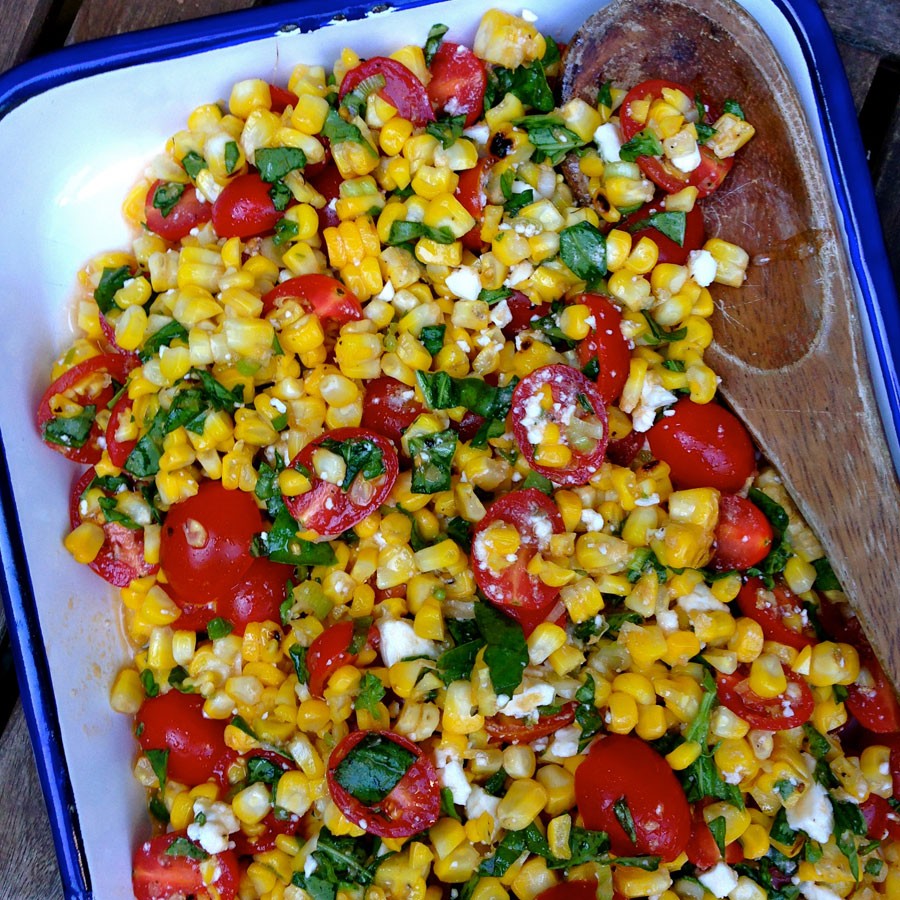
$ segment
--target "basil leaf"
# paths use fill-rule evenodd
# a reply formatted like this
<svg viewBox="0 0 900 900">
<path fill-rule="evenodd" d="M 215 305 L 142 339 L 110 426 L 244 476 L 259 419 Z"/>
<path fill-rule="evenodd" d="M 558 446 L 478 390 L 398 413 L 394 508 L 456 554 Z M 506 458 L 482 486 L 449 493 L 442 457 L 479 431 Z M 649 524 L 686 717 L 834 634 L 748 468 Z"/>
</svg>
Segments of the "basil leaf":
<svg viewBox="0 0 900 900">
<path fill-rule="evenodd" d="M 383 453 L 381 449 L 375 442 L 368 438 L 352 438 L 342 441 L 336 441 L 330 438 L 326 438 L 318 445 L 342 457 L 346 465 L 345 475 L 341 488 L 344 492 L 348 491 L 357 475 L 361 474 L 367 480 L 373 480 L 385 472 Z"/>
<path fill-rule="evenodd" d="M 462 549 L 469 553 L 471 549 L 471 523 L 458 516 L 456 516 L 447 521 L 446 530 L 448 537 L 452 538 Z"/>
<path fill-rule="evenodd" d="M 328 113 L 321 133 L 332 143 L 352 142 L 362 145 L 371 156 L 377 157 L 378 153 L 364 136 L 358 126 L 343 119 L 337 110 L 331 108 Z"/>
<path fill-rule="evenodd" d="M 763 491 L 752 487 L 748 493 L 748 497 L 763 513 L 769 521 L 773 530 L 773 538 L 770 551 L 760 563 L 748 570 L 748 574 L 760 576 L 769 589 L 773 586 L 773 576 L 783 571 L 787 561 L 794 553 L 785 535 L 789 522 L 789 518 L 785 510 L 775 501 L 770 498 Z"/>
<path fill-rule="evenodd" d="M 299 525 L 287 509 L 283 508 L 276 516 L 273 524 L 263 542 L 267 556 L 275 562 L 293 565 L 332 565 L 336 559 L 334 551 L 329 542 L 314 543 L 299 537 Z"/>
<path fill-rule="evenodd" d="M 158 780 L 160 791 L 163 791 L 167 780 L 167 768 L 169 753 L 169 749 L 147 749 L 145 754 Z"/>
<path fill-rule="evenodd" d="M 585 146 L 587 142 L 583 140 L 574 132 L 565 126 L 562 121 L 552 116 L 530 116 L 512 121 L 513 124 L 523 128 L 528 134 L 529 140 L 535 148 L 534 162 L 546 161 L 555 166 L 570 152 Z"/>
<path fill-rule="evenodd" d="M 442 349 L 445 335 L 446 325 L 430 325 L 423 327 L 419 335 L 419 339 L 429 354 L 433 357 Z"/>
<path fill-rule="evenodd" d="M 523 208 L 534 202 L 534 191 L 530 188 L 513 194 L 504 206 L 505 210 L 510 216 L 514 216 Z"/>
<path fill-rule="evenodd" d="M 263 181 L 273 183 L 283 178 L 291 172 L 305 167 L 307 160 L 305 153 L 300 148 L 292 147 L 279 147 L 277 148 L 258 148 L 255 152 L 255 164 Z"/>
<path fill-rule="evenodd" d="M 287 185 L 282 180 L 276 180 L 268 192 L 276 211 L 282 211 L 286 210 L 293 196 Z"/>
<path fill-rule="evenodd" d="M 181 197 L 185 189 L 185 184 L 177 182 L 164 182 L 159 184 L 154 192 L 152 200 L 152 206 L 159 211 L 164 219 L 168 216 L 177 204 Z"/>
<path fill-rule="evenodd" d="M 456 378 L 444 372 L 429 373 L 418 370 L 416 374 L 418 384 L 423 393 L 426 406 L 433 410 L 462 407 L 486 419 L 505 419 L 509 411 L 513 389 L 518 380 L 514 378 L 506 387 L 495 387 L 476 377 Z"/>
<path fill-rule="evenodd" d="M 132 276 L 130 266 L 122 266 L 117 268 L 104 267 L 98 285 L 94 292 L 94 298 L 101 312 L 106 315 L 115 307 L 114 296 Z"/>
<path fill-rule="evenodd" d="M 341 101 L 341 107 L 346 108 L 352 116 L 364 116 L 369 96 L 383 89 L 387 82 L 384 74 L 376 73 L 360 81 L 354 89 L 348 92 Z"/>
<path fill-rule="evenodd" d="M 651 157 L 660 157 L 663 153 L 663 148 L 658 138 L 650 129 L 644 129 L 636 134 L 620 147 L 620 159 L 629 162 L 634 162 L 640 157 L 646 156 Z"/>
<path fill-rule="evenodd" d="M 451 489 L 451 468 L 457 445 L 458 437 L 455 431 L 448 429 L 441 432 L 419 435 L 408 438 L 409 451 L 413 464 L 411 491 L 418 494 L 431 494 Z"/>
<path fill-rule="evenodd" d="M 253 756 L 248 759 L 247 764 L 247 784 L 262 783 L 274 788 L 284 773 L 284 770 L 270 760 L 264 757 Z"/>
<path fill-rule="evenodd" d="M 722 857 L 724 860 L 726 851 L 725 839 L 727 823 L 723 816 L 717 816 L 707 823 L 710 831 Z"/>
<path fill-rule="evenodd" d="M 182 166 L 191 179 L 195 181 L 199 174 L 203 169 L 208 168 L 207 162 L 203 156 L 194 151 L 189 151 L 181 160 Z"/>
<path fill-rule="evenodd" d="M 428 238 L 439 244 L 452 244 L 456 240 L 450 229 L 444 226 L 440 227 L 431 227 L 423 223 L 400 220 L 395 220 L 391 225 L 387 242 L 388 246 L 395 246 L 423 238 Z"/>
<path fill-rule="evenodd" d="M 504 793 L 505 783 L 508 774 L 502 766 L 497 771 L 490 776 L 483 786 L 484 791 L 492 796 L 500 796 Z"/>
<path fill-rule="evenodd" d="M 378 705 L 385 695 L 384 685 L 378 677 L 368 671 L 361 682 L 358 695 L 354 700 L 354 709 L 368 711 L 374 718 L 378 718 Z"/>
<path fill-rule="evenodd" d="M 431 122 L 426 125 L 426 132 L 437 139 L 441 144 L 444 149 L 449 148 L 462 136 L 466 117 L 462 115 L 448 117 Z"/>
<path fill-rule="evenodd" d="M 555 107 L 554 96 L 547 79 L 543 61 L 536 61 L 512 69 L 496 66 L 489 69 L 488 80 L 485 95 L 485 108 L 492 108 L 509 93 L 518 98 L 523 105 L 542 113 L 550 113 Z"/>
<path fill-rule="evenodd" d="M 442 42 L 444 36 L 448 30 L 448 26 L 441 24 L 435 24 L 430 28 L 424 47 L 424 54 L 426 65 L 430 65 Z"/>
<path fill-rule="evenodd" d="M 170 671 L 167 680 L 168 684 L 177 690 L 182 693 L 196 693 L 195 687 L 189 685 L 185 685 L 185 681 L 189 678 L 189 674 L 185 668 L 181 666 L 175 666 Z"/>
<path fill-rule="evenodd" d="M 687 328 L 683 327 L 674 331 L 668 331 L 656 322 L 656 320 L 646 311 L 641 312 L 650 330 L 650 335 L 643 335 L 642 342 L 649 346 L 657 346 L 663 343 L 668 343 L 681 340 L 687 335 Z"/>
<path fill-rule="evenodd" d="M 289 652 L 294 668 L 295 673 L 300 684 L 308 684 L 310 675 L 306 663 L 306 659 L 308 648 L 293 643 L 290 648 Z"/>
<path fill-rule="evenodd" d="M 665 584 L 668 578 L 667 568 L 661 564 L 653 551 L 648 548 L 636 548 L 626 569 L 626 576 L 629 583 L 636 583 L 644 572 L 650 570 L 655 571 L 659 584 Z"/>
<path fill-rule="evenodd" d="M 520 625 L 491 604 L 479 602 L 475 604 L 475 618 L 482 635 L 487 645 L 483 657 L 485 663 L 488 667 L 492 684 L 496 693 L 512 696 L 522 680 L 522 675 L 528 663 L 528 651 L 523 632 Z"/>
<path fill-rule="evenodd" d="M 634 233 L 649 228 L 653 228 L 683 248 L 686 228 L 686 213 L 682 211 L 653 212 L 646 218 L 634 223 L 627 228 L 629 232 Z"/>
<path fill-rule="evenodd" d="M 746 120 L 744 112 L 739 102 L 731 98 L 724 100 L 723 108 L 723 112 L 733 115 L 742 120 Z"/>
<path fill-rule="evenodd" d="M 348 793 L 367 806 L 373 806 L 384 800 L 397 785 L 417 759 L 414 753 L 380 734 L 369 733 L 344 757 L 334 770 L 334 778 Z"/>
<path fill-rule="evenodd" d="M 562 260 L 571 271 L 590 285 L 596 284 L 607 272 L 606 240 L 603 234 L 589 222 L 583 221 L 560 231 L 560 256 Z"/>
<path fill-rule="evenodd" d="M 613 104 L 611 92 L 612 82 L 610 81 L 606 81 L 599 88 L 597 96 L 597 104 L 598 106 L 602 105 L 611 110 Z"/>
<path fill-rule="evenodd" d="M 485 645 L 483 640 L 473 640 L 459 645 L 444 652 L 437 660 L 437 668 L 439 677 L 448 685 L 454 681 L 469 679 L 473 670 L 478 651 Z"/>
<path fill-rule="evenodd" d="M 165 325 L 145 340 L 139 353 L 141 360 L 145 362 L 154 356 L 164 346 L 168 347 L 174 342 L 179 340 L 184 342 L 188 341 L 188 331 L 182 324 L 174 320 Z"/>
<path fill-rule="evenodd" d="M 230 141 L 226 143 L 224 153 L 224 162 L 226 174 L 229 175 L 233 173 L 240 159 L 240 151 L 235 141 Z M 263 150 L 257 150 L 257 160 L 259 154 Z"/>
<path fill-rule="evenodd" d="M 98 499 L 98 504 L 107 522 L 119 524 L 126 528 L 136 531 L 143 530 L 143 526 L 138 523 L 126 514 L 119 511 L 117 505 L 116 498 L 103 496 Z"/>
<path fill-rule="evenodd" d="M 144 691 L 148 698 L 152 698 L 158 696 L 159 692 L 159 686 L 152 672 L 149 668 L 145 668 L 141 672 L 139 677 Z"/>
<path fill-rule="evenodd" d="M 216 617 L 207 623 L 206 629 L 208 637 L 212 640 L 220 639 L 229 635 L 233 631 L 234 627 L 230 622 L 221 617 Z"/>
<path fill-rule="evenodd" d="M 96 405 L 89 405 L 82 408 L 81 412 L 74 416 L 59 416 L 49 419 L 42 427 L 43 438 L 46 442 L 69 448 L 81 448 L 88 441 L 96 416 Z"/>
<path fill-rule="evenodd" d="M 172 841 L 165 851 L 165 855 L 176 857 L 184 857 L 200 861 L 208 859 L 209 855 L 203 848 L 183 836 L 179 836 Z"/>
<path fill-rule="evenodd" d="M 367 835 L 358 838 L 334 835 L 325 827 L 320 830 L 315 852 L 312 855 L 317 864 L 316 875 L 321 876 L 322 881 L 332 885 L 370 885 L 374 880 L 375 870 L 390 854 L 383 854 L 374 858 L 375 841 Z M 294 884 L 298 875 L 302 877 L 302 873 L 294 873 Z M 309 876 L 307 882 L 311 880 L 313 876 Z"/>
<path fill-rule="evenodd" d="M 512 289 L 503 287 L 495 290 L 482 289 L 479 293 L 477 299 L 488 304 L 490 306 L 510 297 L 513 293 Z"/>
<path fill-rule="evenodd" d="M 618 822 L 630 840 L 635 844 L 637 840 L 637 835 L 634 820 L 627 802 L 627 799 L 624 795 L 613 803 L 613 810 Z"/>
<path fill-rule="evenodd" d="M 842 590 L 841 585 L 831 566 L 830 562 L 825 556 L 812 562 L 817 574 L 813 586 L 815 590 L 821 591 Z"/>
<path fill-rule="evenodd" d="M 279 246 L 295 238 L 299 233 L 299 227 L 297 222 L 284 218 L 275 223 L 275 232 L 274 243 Z"/>
<path fill-rule="evenodd" d="M 534 331 L 539 331 L 547 337 L 554 348 L 561 353 L 572 349 L 578 344 L 578 340 L 567 337 L 560 326 L 559 317 L 565 306 L 564 301 L 554 301 L 550 306 L 550 311 L 543 316 L 532 318 L 531 327 Z"/>
</svg>

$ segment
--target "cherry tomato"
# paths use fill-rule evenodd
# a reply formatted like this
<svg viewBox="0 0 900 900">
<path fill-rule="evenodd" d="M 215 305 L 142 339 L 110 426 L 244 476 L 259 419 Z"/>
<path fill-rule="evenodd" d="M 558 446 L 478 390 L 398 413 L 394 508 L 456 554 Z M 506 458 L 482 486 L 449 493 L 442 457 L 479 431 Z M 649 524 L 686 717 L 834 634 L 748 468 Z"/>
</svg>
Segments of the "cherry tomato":
<svg viewBox="0 0 900 900">
<path fill-rule="evenodd" d="M 881 666 L 869 649 L 869 655 L 865 656 L 865 651 L 860 652 L 862 668 L 871 676 L 871 684 L 864 671 L 859 680 L 848 687 L 847 708 L 863 726 L 873 732 L 880 734 L 900 732 L 900 706 L 892 688 Z"/>
<path fill-rule="evenodd" d="M 643 447 L 646 434 L 632 430 L 627 436 L 618 440 L 611 440 L 607 448 L 606 454 L 608 459 L 615 464 L 624 467 L 629 467 Z"/>
<path fill-rule="evenodd" d="M 751 439 L 743 425 L 732 413 L 715 403 L 699 404 L 687 398 L 682 398 L 647 432 L 650 448 L 655 457 L 669 464 L 673 483 L 679 489 L 701 487 L 712 487 L 724 492 L 738 492 L 755 470 L 755 453 Z"/>
<path fill-rule="evenodd" d="M 303 495 L 283 498 L 293 517 L 306 528 L 325 538 L 337 536 L 360 522 L 387 499 L 397 478 L 399 467 L 397 452 L 390 440 L 374 431 L 350 427 L 335 429 L 312 440 L 296 456 L 291 465 L 301 464 L 311 472 L 312 489 Z M 314 459 L 315 451 L 324 440 L 343 441 L 371 441 L 381 452 L 384 471 L 371 481 L 359 473 L 345 492 L 341 486 L 321 479 L 315 473 Z"/>
<path fill-rule="evenodd" d="M 748 678 L 748 671 L 745 666 L 731 674 L 717 673 L 716 678 L 719 700 L 721 704 L 746 721 L 752 728 L 765 731 L 781 731 L 800 726 L 810 719 L 814 706 L 814 699 L 811 690 L 803 677 L 786 668 L 785 673 L 788 684 L 786 693 L 773 699 L 762 698 L 750 689 Z"/>
<path fill-rule="evenodd" d="M 274 562 L 265 557 L 254 558 L 244 576 L 232 587 L 224 592 L 216 601 L 216 615 L 233 624 L 235 634 L 242 635 L 250 622 L 274 621 L 280 623 L 280 608 L 287 596 L 287 584 L 293 572 L 293 567 L 285 564 Z"/>
<path fill-rule="evenodd" d="M 772 591 L 768 590 L 762 580 L 754 577 L 747 580 L 740 590 L 737 600 L 740 609 L 743 614 L 759 623 L 767 640 L 775 641 L 799 649 L 816 643 L 816 633 L 810 625 L 801 600 L 783 583 L 774 584 Z"/>
<path fill-rule="evenodd" d="M 709 869 L 722 859 L 722 855 L 703 814 L 703 809 L 710 801 L 696 803 L 692 808 L 691 815 L 691 835 L 685 851 L 690 862 L 702 870 Z M 740 843 L 733 842 L 725 847 L 725 862 L 730 865 L 743 860 L 743 853 Z"/>
<path fill-rule="evenodd" d="M 732 167 L 734 158 L 719 159 L 711 149 L 700 145 L 701 164 L 690 173 L 682 172 L 664 157 L 640 156 L 636 161 L 644 173 L 661 188 L 668 193 L 674 193 L 688 186 L 696 187 L 701 198 L 717 189 Z M 621 128 L 626 141 L 647 127 L 644 121 L 634 116 L 633 107 L 635 103 L 652 102 L 662 96 L 663 88 L 680 90 L 691 99 L 695 94 L 690 87 L 666 80 L 650 80 L 637 85 L 625 96 L 620 111 Z"/>
<path fill-rule="evenodd" d="M 860 805 L 860 811 L 863 815 L 867 826 L 867 837 L 876 840 L 881 840 L 888 838 L 894 841 L 900 839 L 900 817 L 885 799 L 871 792 L 868 799 Z"/>
<path fill-rule="evenodd" d="M 134 855 L 132 876 L 133 890 L 136 900 L 181 900 L 187 896 L 198 900 L 232 900 L 236 897 L 240 875 L 237 854 L 230 849 L 215 855 L 217 878 L 210 886 L 205 883 L 199 861 L 186 855 L 168 852 L 175 841 L 187 840 L 186 831 L 178 831 L 160 835 L 142 843 Z"/>
<path fill-rule="evenodd" d="M 264 235 L 273 231 L 277 222 L 283 217 L 283 212 L 277 210 L 270 195 L 271 185 L 263 180 L 257 173 L 251 172 L 237 177 L 226 185 L 212 206 L 212 220 L 216 233 L 223 238 L 237 237 L 242 239 Z"/>
<path fill-rule="evenodd" d="M 204 700 L 201 695 L 184 693 L 174 690 L 145 700 L 136 716 L 136 731 L 142 750 L 168 750 L 167 775 L 172 779 L 190 786 L 198 785 L 217 775 L 223 762 L 234 755 L 224 742 L 225 721 L 206 718 L 202 711 Z"/>
<path fill-rule="evenodd" d="M 560 590 L 545 584 L 538 577 L 527 572 L 527 565 L 537 552 L 546 550 L 552 533 L 564 532 L 562 519 L 554 502 L 538 490 L 530 488 L 508 494 L 492 502 L 474 531 L 472 565 L 476 583 L 486 598 L 522 624 L 526 636 L 547 616 Z M 486 537 L 489 527 L 496 522 L 511 524 L 520 534 L 520 544 L 515 561 L 510 564 L 505 559 L 503 568 L 497 569 L 492 566 Z"/>
<path fill-rule="evenodd" d="M 424 406 L 415 399 L 415 391 L 398 380 L 387 376 L 382 376 L 366 383 L 362 417 L 360 423 L 362 428 L 374 431 L 390 439 L 399 449 L 403 434 L 416 418 L 425 411 Z"/>
<path fill-rule="evenodd" d="M 133 400 L 128 397 L 127 393 L 123 393 L 111 410 L 110 416 L 105 435 L 106 446 L 110 461 L 115 466 L 119 468 L 123 467 L 137 443 L 137 438 L 121 441 L 115 436 L 121 424 L 126 423 L 132 419 Z"/>
<path fill-rule="evenodd" d="M 178 185 L 174 183 L 157 180 L 149 188 L 145 202 L 145 216 L 147 228 L 167 240 L 176 242 L 187 236 L 195 228 L 209 221 L 213 212 L 213 207 L 198 195 L 193 185 Z M 179 186 L 184 188 L 172 207 L 165 216 L 162 211 L 153 204 L 162 197 L 156 193 L 161 190 L 177 190 Z"/>
<path fill-rule="evenodd" d="M 132 369 L 142 363 L 139 356 L 136 352 L 124 350 L 118 343 L 116 339 L 115 330 L 114 326 L 106 315 L 98 310 L 98 315 L 100 326 L 104 336 L 112 352 L 126 356 L 130 361 Z"/>
<path fill-rule="evenodd" d="M 320 232 L 329 227 L 337 227 L 340 223 L 333 201 L 339 200 L 341 186 L 343 179 L 336 165 L 331 161 L 327 161 L 320 170 L 310 175 L 307 179 L 312 185 L 326 200 L 326 204 L 317 210 Z"/>
<path fill-rule="evenodd" d="M 405 737 L 389 731 L 355 731 L 344 738 L 331 754 L 328 765 L 327 780 L 332 799 L 345 816 L 371 834 L 391 838 L 405 838 L 425 830 L 436 822 L 440 814 L 440 785 L 433 764 L 417 745 Z M 391 742 L 413 753 L 416 758 L 412 765 L 386 797 L 373 807 L 368 807 L 342 787 L 335 778 L 335 771 L 344 758 L 368 735 L 374 735 Z"/>
<path fill-rule="evenodd" d="M 191 604 L 170 593 L 170 598 L 181 610 L 181 614 L 177 620 L 176 629 L 199 632 L 206 630 L 209 622 L 218 617 L 217 603 L 213 602 L 206 604 Z"/>
<path fill-rule="evenodd" d="M 596 383 L 597 390 L 605 403 L 609 404 L 618 398 L 628 378 L 631 354 L 627 341 L 621 331 L 621 312 L 610 299 L 602 295 L 591 293 L 584 293 L 575 298 L 574 303 L 587 305 L 594 320 L 591 333 L 579 343 L 577 348 L 579 363 L 583 368 L 592 360 L 597 359 L 599 367 Z"/>
<path fill-rule="evenodd" d="M 45 444 L 74 462 L 91 465 L 99 461 L 102 455 L 101 439 L 105 436 L 95 417 L 87 437 L 81 446 L 54 442 L 48 436 L 52 431 L 51 421 L 56 419 L 54 397 L 62 395 L 84 407 L 93 405 L 99 411 L 105 408 L 115 393 L 113 381 L 123 385 L 136 362 L 132 357 L 118 353 L 107 353 L 93 356 L 69 369 L 52 382 L 39 401 L 36 412 L 36 424 Z"/>
<path fill-rule="evenodd" d="M 874 655 L 859 620 L 848 603 L 833 603 L 823 596 L 819 596 L 819 613 L 820 621 L 826 632 L 836 641 L 851 644 L 863 655 L 870 657 Z"/>
<path fill-rule="evenodd" d="M 246 856 L 271 850 L 276 846 L 277 837 L 282 834 L 292 835 L 297 834 L 300 826 L 300 817 L 282 810 L 273 810 L 266 815 L 258 825 L 253 827 L 249 834 L 242 829 L 231 835 L 235 844 L 234 851 L 239 856 Z M 243 758 L 249 767 L 255 761 L 264 760 L 283 772 L 297 771 L 291 761 L 281 754 L 266 750 L 258 749 L 245 754 Z M 242 784 L 232 788 L 235 792 L 246 785 Z"/>
<path fill-rule="evenodd" d="M 513 340 L 517 335 L 531 327 L 531 323 L 536 314 L 535 309 L 529 297 L 521 291 L 512 290 L 510 296 L 505 299 L 512 320 L 502 327 L 503 336 L 508 340 Z"/>
<path fill-rule="evenodd" d="M 322 274 L 306 274 L 289 279 L 279 284 L 262 297 L 264 315 L 280 306 L 285 299 L 295 300 L 308 312 L 315 313 L 325 326 L 332 321 L 337 325 L 343 325 L 350 321 L 361 319 L 363 314 L 359 300 L 338 279 Z"/>
<path fill-rule="evenodd" d="M 719 516 L 715 534 L 715 554 L 711 564 L 716 571 L 745 570 L 762 561 L 770 551 L 773 539 L 773 530 L 764 513 L 751 500 L 735 494 L 722 494 L 719 503 Z"/>
<path fill-rule="evenodd" d="M 575 793 L 577 805 L 587 829 L 605 831 L 609 834 L 611 851 L 619 856 L 646 855 L 660 856 L 664 862 L 674 860 L 687 846 L 691 832 L 691 811 L 683 790 L 667 761 L 643 740 L 634 736 L 613 734 L 593 742 L 586 759 L 575 772 Z M 623 798 L 633 821 L 636 840 L 632 840 L 619 821 L 616 808 L 622 809 Z"/>
<path fill-rule="evenodd" d="M 197 494 L 171 507 L 163 524 L 160 551 L 160 563 L 167 576 L 169 591 L 189 603 L 202 604 L 215 601 L 243 577 L 253 561 L 250 551 L 253 536 L 263 530 L 262 517 L 253 495 L 240 490 L 227 490 L 220 481 L 208 481 L 201 484 Z"/>
<path fill-rule="evenodd" d="M 482 116 L 487 79 L 484 63 L 468 48 L 463 45 L 445 41 L 440 46 L 431 61 L 430 68 L 432 77 L 427 87 L 427 93 L 433 107 L 439 112 L 451 116 L 465 115 L 465 128 L 473 125 Z"/>
<path fill-rule="evenodd" d="M 435 117 L 425 87 L 412 71 L 401 63 L 390 58 L 377 56 L 368 59 L 346 73 L 340 87 L 339 96 L 341 100 L 365 80 L 375 76 L 383 77 L 386 83 L 378 92 L 380 97 L 394 107 L 401 117 L 412 122 L 414 126 L 421 126 L 434 121 Z"/>
<path fill-rule="evenodd" d="M 100 523 L 104 533 L 104 542 L 95 558 L 89 564 L 90 568 L 111 584 L 118 587 L 126 587 L 132 580 L 152 574 L 158 571 L 159 566 L 147 562 L 144 557 L 144 529 L 133 529 L 119 523 L 104 520 Z M 76 480 L 72 488 L 69 507 L 71 528 L 75 529 L 82 523 L 81 498 L 96 474 L 92 467 Z"/>
<path fill-rule="evenodd" d="M 485 188 L 490 171 L 496 160 L 493 156 L 487 156 L 480 159 L 475 167 L 460 172 L 455 196 L 459 203 L 476 219 L 476 224 L 462 238 L 463 245 L 474 252 L 481 252 L 485 245 L 480 236 L 484 208 L 487 202 Z"/>
<path fill-rule="evenodd" d="M 353 621 L 343 621 L 327 628 L 312 641 L 306 656 L 306 664 L 309 674 L 309 690 L 314 696 L 322 697 L 331 675 L 341 666 L 354 664 L 358 654 L 349 651 L 354 638 L 355 630 Z"/>
<path fill-rule="evenodd" d="M 560 729 L 573 723 L 575 716 L 575 703 L 567 703 L 558 712 L 548 715 L 542 715 L 533 725 L 520 718 L 499 714 L 485 719 L 484 729 L 493 741 L 515 744 L 526 743 L 553 734 Z"/>
<path fill-rule="evenodd" d="M 649 237 L 658 247 L 658 264 L 669 263 L 685 265 L 691 252 L 701 249 L 706 239 L 706 235 L 703 217 L 700 206 L 696 204 L 685 215 L 685 226 L 683 239 L 680 244 L 649 223 L 651 216 L 666 212 L 663 202 L 658 199 L 654 199 L 626 217 L 617 227 L 632 232 L 636 243 L 641 237 Z"/>
<path fill-rule="evenodd" d="M 275 85 L 269 84 L 271 100 L 270 111 L 280 114 L 286 110 L 288 106 L 296 107 L 298 100 L 298 96 L 289 90 Z"/>
<path fill-rule="evenodd" d="M 561 363 L 542 367 L 530 373 L 517 384 L 513 392 L 511 406 L 513 432 L 519 447 L 532 469 L 559 485 L 584 485 L 602 464 L 608 441 L 608 418 L 605 402 L 591 381 L 575 368 Z M 571 458 L 564 466 L 553 467 L 537 462 L 536 450 L 546 430 L 553 425 L 559 430 L 559 439 L 550 441 L 568 448 Z M 542 409 L 542 399 L 547 388 L 551 391 L 553 403 L 549 409 Z"/>
</svg>

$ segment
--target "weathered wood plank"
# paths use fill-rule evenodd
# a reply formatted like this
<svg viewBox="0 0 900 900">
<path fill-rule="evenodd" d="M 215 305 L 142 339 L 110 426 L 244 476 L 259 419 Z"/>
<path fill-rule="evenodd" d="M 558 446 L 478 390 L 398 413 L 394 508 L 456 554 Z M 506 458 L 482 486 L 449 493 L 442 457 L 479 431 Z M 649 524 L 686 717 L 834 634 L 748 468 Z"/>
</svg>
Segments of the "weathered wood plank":
<svg viewBox="0 0 900 900">
<path fill-rule="evenodd" d="M 837 45 L 850 86 L 854 104 L 858 116 L 859 115 L 874 78 L 880 59 L 877 53 L 853 46 L 840 40 Z"/>
<path fill-rule="evenodd" d="M 892 2 L 851 3 L 846 0 L 817 0 L 836 38 L 854 46 L 871 50 L 880 56 L 900 56 L 900 3 Z"/>
<path fill-rule="evenodd" d="M 51 6 L 52 0 L 17 0 L 14 16 L 9 9 L 5 9 L 3 26 L 0 30 L 0 71 L 4 71 L 27 58 L 35 45 Z"/>
</svg>

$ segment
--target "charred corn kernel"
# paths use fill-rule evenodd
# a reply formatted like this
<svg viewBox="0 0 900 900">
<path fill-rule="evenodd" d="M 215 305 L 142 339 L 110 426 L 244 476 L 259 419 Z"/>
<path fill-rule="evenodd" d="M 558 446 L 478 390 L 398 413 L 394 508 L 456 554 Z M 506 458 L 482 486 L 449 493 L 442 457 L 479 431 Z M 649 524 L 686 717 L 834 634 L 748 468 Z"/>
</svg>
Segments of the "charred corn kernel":
<svg viewBox="0 0 900 900">
<path fill-rule="evenodd" d="M 64 544 L 66 548 L 77 562 L 87 564 L 93 561 L 97 556 L 105 541 L 105 533 L 102 527 L 90 522 L 82 522 L 65 537 Z"/>
<path fill-rule="evenodd" d="M 699 757 L 702 751 L 700 744 L 695 741 L 686 741 L 668 753 L 665 758 L 674 771 L 680 771 L 687 768 L 695 762 Z"/>
<path fill-rule="evenodd" d="M 735 287 L 740 287 L 744 280 L 747 267 L 749 263 L 749 256 L 746 251 L 736 245 L 717 238 L 706 240 L 703 249 L 711 253 L 716 262 L 716 271 L 715 282 Z"/>
<path fill-rule="evenodd" d="M 529 826 L 543 809 L 548 798 L 547 790 L 540 782 L 526 778 L 513 781 L 508 791 L 501 799 L 497 811 L 497 821 L 500 826 L 508 830 L 520 830 Z"/>
<path fill-rule="evenodd" d="M 860 672 L 860 662 L 858 653 L 854 647 L 848 644 L 826 641 L 812 646 L 807 678 L 811 685 L 819 687 L 837 684 L 844 685 L 852 684 L 858 679 Z"/>
</svg>

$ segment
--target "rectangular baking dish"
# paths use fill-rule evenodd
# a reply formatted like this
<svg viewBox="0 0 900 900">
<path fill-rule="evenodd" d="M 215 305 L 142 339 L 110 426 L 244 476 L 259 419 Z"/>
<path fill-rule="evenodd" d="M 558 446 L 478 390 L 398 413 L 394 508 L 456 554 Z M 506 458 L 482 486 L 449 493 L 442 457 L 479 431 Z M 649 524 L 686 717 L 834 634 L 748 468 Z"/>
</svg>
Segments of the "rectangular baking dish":
<svg viewBox="0 0 900 900">
<path fill-rule="evenodd" d="M 129 720 L 108 708 L 109 685 L 129 654 L 119 621 L 117 596 L 84 567 L 77 565 L 62 547 L 73 464 L 43 447 L 34 423 L 34 408 L 47 383 L 50 362 L 71 340 L 76 273 L 88 258 L 102 250 L 125 247 L 130 237 L 119 206 L 137 176 L 196 105 L 227 97 L 234 80 L 258 76 L 283 85 L 297 62 L 330 65 L 346 45 L 364 56 L 390 51 L 407 42 L 423 43 L 432 23 L 447 23 L 450 39 L 470 43 L 485 5 L 472 1 L 343 6 L 318 0 L 246 11 L 75 46 L 0 75 L 0 144 L 15 151 L 16 169 L 7 168 L 0 220 L 0 241 L 6 262 L 0 286 L 0 356 L 7 364 L 0 391 L 3 599 L 14 646 L 18 677 L 67 897 L 113 900 L 129 893 L 132 847 L 146 835 L 145 797 L 130 771 L 135 748 Z M 900 458 L 900 393 L 893 347 L 900 346 L 897 300 L 868 178 L 849 89 L 828 27 L 814 0 L 744 0 L 743 4 L 771 38 L 800 95 L 831 187 L 862 315 L 872 376 L 895 466 Z M 540 29 L 563 42 L 601 2 L 575 0 L 565 5 L 549 0 L 528 3 Z M 495 5 L 520 14 L 522 6 L 502 0 Z"/>
</svg>

